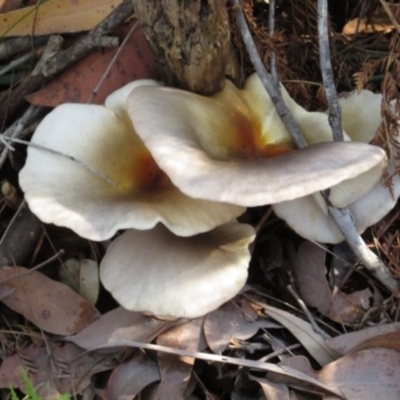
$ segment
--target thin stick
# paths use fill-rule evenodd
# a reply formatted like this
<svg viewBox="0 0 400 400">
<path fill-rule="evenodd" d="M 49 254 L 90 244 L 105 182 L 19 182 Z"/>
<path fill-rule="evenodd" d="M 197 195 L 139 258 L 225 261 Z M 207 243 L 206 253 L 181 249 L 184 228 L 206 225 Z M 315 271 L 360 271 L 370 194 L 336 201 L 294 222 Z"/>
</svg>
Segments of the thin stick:
<svg viewBox="0 0 400 400">
<path fill-rule="evenodd" d="M 0 135 L 4 139 L 11 142 L 26 145 L 26 146 L 45 151 L 52 154 L 57 155 L 72 161 L 76 163 L 80 166 L 88 170 L 96 175 L 100 177 L 113 186 L 116 186 L 116 182 L 96 168 L 89 165 L 73 156 L 54 150 L 38 144 L 27 141 L 14 138 L 5 137 L 4 135 Z"/>
<path fill-rule="evenodd" d="M 261 59 L 253 39 L 247 25 L 245 17 L 240 5 L 240 0 L 232 0 L 237 9 L 236 13 L 237 21 L 243 41 L 247 49 L 248 53 L 257 73 L 266 89 L 274 104 L 277 112 L 288 130 L 290 132 L 295 143 L 298 148 L 303 148 L 307 146 L 307 144 L 296 122 L 290 113 L 288 108 L 282 98 L 279 92 L 275 87 L 272 76 L 267 72 Z"/>
<path fill-rule="evenodd" d="M 269 6 L 268 11 L 269 9 L 268 22 L 268 31 L 270 39 L 273 37 L 275 28 L 275 0 L 269 0 Z M 277 60 L 275 51 L 273 51 L 271 55 L 270 66 L 271 74 L 273 82 L 278 91 L 279 89 L 279 78 L 277 66 Z"/>
<path fill-rule="evenodd" d="M 370 272 L 374 276 L 391 291 L 395 291 L 398 285 L 396 281 L 385 264 L 368 247 L 356 229 L 353 218 L 350 212 L 347 208 L 339 209 L 333 207 L 329 202 L 329 196 L 325 196 L 328 207 L 329 214 L 335 222 L 341 232 L 352 250 Z M 341 115 L 341 111 L 334 81 L 329 47 L 328 24 L 328 13 L 327 0 L 318 0 L 318 28 L 320 60 L 322 75 L 330 111 L 328 120 L 332 130 L 333 139 L 336 141 L 343 141 L 343 136 Z"/>
<path fill-rule="evenodd" d="M 260 370 L 262 371 L 273 372 L 281 376 L 291 378 L 298 385 L 305 384 L 309 389 L 311 384 L 313 386 L 311 390 L 321 393 L 333 394 L 339 398 L 343 398 L 341 393 L 331 387 L 327 386 L 313 378 L 312 377 L 290 367 L 280 367 L 274 364 L 245 359 L 236 358 L 201 352 L 193 352 L 161 345 L 160 345 L 128 340 L 120 340 L 88 350 L 93 351 L 107 348 L 125 346 L 155 351 L 158 351 L 183 357 L 189 357 L 214 362 L 218 362 Z"/>
<path fill-rule="evenodd" d="M 366 244 L 359 234 L 353 222 L 352 217 L 348 209 L 339 209 L 329 206 L 328 207 L 329 213 L 333 218 L 336 224 L 342 233 L 353 252 L 360 260 L 368 271 L 380 282 L 388 289 L 392 291 L 396 291 L 398 286 L 397 282 L 387 267 L 379 258 Z"/>
<path fill-rule="evenodd" d="M 14 151 L 13 147 L 8 143 L 5 137 L 10 138 L 18 138 L 25 128 L 27 124 L 34 120 L 39 113 L 43 109 L 41 107 L 30 105 L 22 117 L 14 124 L 3 133 L 0 137 L 1 142 L 3 143 L 5 147 L 2 151 L 0 155 L 0 169 L 4 164 L 10 151 Z"/>
<path fill-rule="evenodd" d="M 0 239 L 0 247 L 1 247 L 4 241 L 7 236 L 8 232 L 10 231 L 11 227 L 15 221 L 21 211 L 25 205 L 25 200 L 23 200 L 19 206 L 17 210 L 10 221 L 1 238 Z"/>
<path fill-rule="evenodd" d="M 122 50 L 125 46 L 128 41 L 135 30 L 138 24 L 138 22 L 136 22 L 131 28 L 119 47 L 115 53 L 111 61 L 104 72 L 101 78 L 94 89 L 93 90 L 87 102 L 88 103 L 92 103 L 93 100 L 97 95 L 100 88 L 107 77 L 109 73 L 115 62 L 119 56 Z"/>
<path fill-rule="evenodd" d="M 32 268 L 31 267 L 28 271 L 15 276 L 9 277 L 0 281 L 0 285 L 1 285 L 9 281 L 29 275 L 56 260 L 65 254 L 65 250 L 61 249 L 54 255 L 45 261 Z"/>
<path fill-rule="evenodd" d="M 328 120 L 332 130 L 333 140 L 336 141 L 343 141 L 344 139 L 343 135 L 341 111 L 333 77 L 329 44 L 328 27 L 328 17 L 327 0 L 318 0 L 318 33 L 319 43 L 320 63 L 322 75 L 329 107 L 329 115 Z"/>
<path fill-rule="evenodd" d="M 314 331 L 318 334 L 325 340 L 330 339 L 331 337 L 319 327 L 303 300 L 301 299 L 299 295 L 294 289 L 292 285 L 287 285 L 287 288 L 292 297 L 296 300 L 297 303 L 304 313 L 309 321 Z"/>
</svg>

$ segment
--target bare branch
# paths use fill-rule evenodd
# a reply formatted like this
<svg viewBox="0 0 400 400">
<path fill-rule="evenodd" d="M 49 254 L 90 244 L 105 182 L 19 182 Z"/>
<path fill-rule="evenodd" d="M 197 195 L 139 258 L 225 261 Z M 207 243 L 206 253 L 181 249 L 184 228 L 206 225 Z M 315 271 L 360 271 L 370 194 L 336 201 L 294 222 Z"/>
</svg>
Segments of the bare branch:
<svg viewBox="0 0 400 400">
<path fill-rule="evenodd" d="M 329 44 L 328 27 L 328 19 L 327 0 L 318 0 L 318 31 L 319 43 L 320 63 L 322 75 L 329 107 L 329 123 L 331 127 L 334 141 L 342 141 L 344 140 L 342 128 L 342 124 L 341 111 L 333 77 Z"/>
<path fill-rule="evenodd" d="M 292 136 L 295 143 L 298 148 L 303 148 L 307 146 L 307 144 L 297 124 L 291 115 L 289 110 L 282 98 L 279 91 L 275 88 L 272 77 L 265 68 L 247 25 L 244 14 L 241 8 L 239 0 L 233 0 L 233 3 L 236 7 L 236 15 L 237 21 L 242 38 L 254 67 L 274 104 L 277 112 Z"/>
</svg>

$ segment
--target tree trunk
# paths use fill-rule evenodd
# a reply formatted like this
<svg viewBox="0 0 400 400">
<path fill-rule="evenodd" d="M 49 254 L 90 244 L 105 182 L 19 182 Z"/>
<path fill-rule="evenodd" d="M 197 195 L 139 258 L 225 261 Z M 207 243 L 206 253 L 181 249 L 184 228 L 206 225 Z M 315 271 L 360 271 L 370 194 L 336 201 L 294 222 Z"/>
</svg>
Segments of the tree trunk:
<svg viewBox="0 0 400 400">
<path fill-rule="evenodd" d="M 230 27 L 226 6 L 224 0 L 132 0 L 136 14 L 153 51 L 156 59 L 161 65 L 166 84 L 202 94 L 212 94 L 221 89 L 226 75 L 236 81 L 238 76 L 238 67 L 231 42 Z"/>
</svg>

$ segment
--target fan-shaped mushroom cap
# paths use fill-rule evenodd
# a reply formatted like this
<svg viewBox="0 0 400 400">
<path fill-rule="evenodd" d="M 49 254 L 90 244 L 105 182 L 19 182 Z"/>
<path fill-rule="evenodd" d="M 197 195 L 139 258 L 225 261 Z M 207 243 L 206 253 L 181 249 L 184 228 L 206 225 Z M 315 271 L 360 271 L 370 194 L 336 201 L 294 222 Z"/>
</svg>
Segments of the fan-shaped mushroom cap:
<svg viewBox="0 0 400 400">
<path fill-rule="evenodd" d="M 135 131 L 126 111 L 126 99 L 131 90 L 138 85 L 157 85 L 152 81 L 138 81 L 125 86 L 108 97 L 104 106 L 79 104 L 65 104 L 56 108 L 44 118 L 36 130 L 32 139 L 32 143 L 63 153 L 76 159 L 97 170 L 114 182 L 114 185 L 98 174 L 70 159 L 32 147 L 28 149 L 27 161 L 19 176 L 21 187 L 25 193 L 25 197 L 31 209 L 42 221 L 70 228 L 81 236 L 94 240 L 104 240 L 113 236 L 117 230 L 130 228 L 149 229 L 161 222 L 178 235 L 186 236 L 203 232 L 230 221 L 244 212 L 244 208 L 228 204 L 190 198 L 177 189 L 171 182 L 165 173 L 159 168 Z"/>
<path fill-rule="evenodd" d="M 335 187 L 336 193 L 332 192 L 330 198 L 333 205 L 337 207 L 348 207 L 354 218 L 355 225 L 360 233 L 383 218 L 395 205 L 400 194 L 400 176 L 394 175 L 395 169 L 394 163 L 397 156 L 393 156 L 393 160 L 389 163 L 388 170 L 389 175 L 393 175 L 392 191 L 382 183 L 378 182 L 371 189 L 371 184 L 382 174 L 379 165 L 353 179 Z M 308 239 L 328 243 L 337 243 L 343 241 L 344 237 L 328 214 L 326 206 L 317 194 L 273 205 L 274 212 L 281 218 L 295 231 L 300 235 Z M 373 139 L 381 122 L 380 104 L 383 96 L 364 90 L 359 93 L 353 93 L 339 100 L 342 110 L 343 124 L 349 136 L 353 140 L 367 142 Z M 341 197 L 337 190 L 349 190 L 353 192 Z M 347 201 L 342 201 L 343 197 Z"/>
<path fill-rule="evenodd" d="M 231 223 L 219 227 L 209 232 L 186 238 L 177 237 L 162 226 L 146 231 L 129 230 L 116 238 L 107 250 L 100 267 L 100 277 L 104 286 L 123 307 L 129 310 L 148 312 L 158 316 L 195 318 L 214 310 L 237 294 L 245 284 L 250 257 L 248 247 L 255 237 L 254 229 L 248 224 Z"/>
<path fill-rule="evenodd" d="M 327 243 L 338 243 L 344 240 L 343 235 L 337 227 L 335 223 L 323 209 L 319 206 L 314 197 L 311 195 L 305 197 L 273 205 L 273 209 L 276 215 L 283 219 L 291 228 L 301 236 L 310 240 Z M 368 227 L 380 221 L 395 205 L 400 194 L 400 180 L 398 176 L 393 177 L 393 196 L 388 188 L 380 182 L 369 193 L 350 205 L 348 207 L 354 219 L 355 224 L 360 234 L 364 232 Z"/>
<path fill-rule="evenodd" d="M 151 152 L 156 162 L 178 188 L 191 197 L 224 202 L 245 206 L 257 206 L 289 200 L 332 187 L 342 182 L 355 177 L 376 167 L 382 171 L 386 158 L 382 149 L 362 143 L 319 143 L 300 150 L 293 151 L 294 145 L 286 129 L 277 114 L 268 95 L 257 76 L 253 75 L 247 81 L 244 90 L 239 90 L 229 80 L 222 91 L 210 97 L 204 97 L 181 90 L 154 86 L 139 87 L 133 90 L 128 98 L 128 111 L 137 132 Z M 289 105 L 310 143 L 333 140 L 327 118 L 324 113 L 308 113 L 286 95 Z M 377 183 L 376 173 L 369 189 Z M 343 194 L 351 193 L 344 189 Z"/>
</svg>

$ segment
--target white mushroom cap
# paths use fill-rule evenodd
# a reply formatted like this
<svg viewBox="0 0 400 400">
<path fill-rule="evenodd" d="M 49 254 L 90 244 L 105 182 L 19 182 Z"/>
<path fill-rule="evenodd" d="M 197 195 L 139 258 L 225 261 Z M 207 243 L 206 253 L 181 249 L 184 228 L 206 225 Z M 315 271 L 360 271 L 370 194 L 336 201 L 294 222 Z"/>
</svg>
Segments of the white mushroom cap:
<svg viewBox="0 0 400 400">
<path fill-rule="evenodd" d="M 160 167 L 180 190 L 192 197 L 225 202 L 245 206 L 259 206 L 293 199 L 328 188 L 355 177 L 377 166 L 382 169 L 386 157 L 382 149 L 361 143 L 320 143 L 301 150 L 291 151 L 294 147 L 290 137 L 273 107 L 270 99 L 256 75 L 250 78 L 243 90 L 237 89 L 229 80 L 222 91 L 208 98 L 176 89 L 157 87 L 138 87 L 132 91 L 128 99 L 128 109 L 136 130 Z M 311 142 L 332 140 L 327 115 L 320 113 L 308 113 L 299 106 L 293 106 L 296 115 L 302 116 L 310 114 L 312 118 L 322 121 L 329 131 L 313 125 L 313 132 L 308 132 Z M 302 130 L 308 120 L 299 117 Z"/>
<path fill-rule="evenodd" d="M 104 240 L 113 236 L 117 230 L 130 228 L 141 229 L 150 229 L 160 222 L 164 224 L 176 234 L 186 236 L 206 231 L 231 220 L 244 212 L 244 208 L 233 205 L 189 198 L 177 189 L 159 168 L 135 131 L 126 111 L 126 99 L 131 90 L 138 85 L 158 85 L 154 82 L 145 80 L 129 84 L 109 96 L 104 106 L 79 104 L 67 104 L 59 106 L 46 116 L 38 127 L 31 142 L 76 158 L 110 178 L 116 185 L 111 184 L 102 177 L 71 160 L 30 146 L 26 163 L 19 176 L 21 187 L 25 193 L 25 197 L 31 209 L 42 221 L 70 228 L 80 235 L 92 240 Z"/>
<path fill-rule="evenodd" d="M 333 220 L 319 206 L 312 195 L 305 197 L 273 205 L 273 209 L 276 215 L 283 219 L 291 228 L 301 236 L 310 240 L 326 243 L 339 243 L 345 239 Z M 393 196 L 388 188 L 380 182 L 376 185 L 374 189 L 357 201 L 349 205 L 348 207 L 354 219 L 355 224 L 360 234 L 364 232 L 368 227 L 380 221 L 395 205 L 400 194 L 400 180 L 398 176 L 393 177 Z"/>
<path fill-rule="evenodd" d="M 381 113 L 382 94 L 378 93 L 374 93 L 368 90 L 362 90 L 359 92 L 353 92 L 339 99 L 339 103 L 341 107 L 343 126 L 344 129 L 353 141 L 368 143 L 374 138 L 382 120 Z"/>
<path fill-rule="evenodd" d="M 380 182 L 376 182 L 382 174 L 384 164 L 377 166 L 353 179 L 349 180 L 331 188 L 330 200 L 335 207 L 348 207 L 354 218 L 355 225 L 360 233 L 383 218 L 395 205 L 400 194 L 400 179 L 397 175 L 393 177 L 393 194 Z M 281 218 L 295 231 L 301 236 L 311 240 L 328 243 L 339 243 L 345 239 L 332 219 L 328 215 L 327 209 L 319 194 L 305 197 L 273 205 L 274 212 Z M 348 134 L 352 139 L 367 142 L 373 139 L 381 122 L 380 104 L 383 96 L 364 90 L 359 93 L 354 93 L 340 99 L 342 111 L 343 124 Z M 388 171 L 391 176 L 395 169 L 393 159 L 388 167 Z"/>
<path fill-rule="evenodd" d="M 114 240 L 108 249 L 100 265 L 100 275 L 103 285 L 124 308 L 133 311 L 143 311 L 158 316 L 195 318 L 214 310 L 237 294 L 245 284 L 250 257 L 248 247 L 255 237 L 254 229 L 248 224 L 231 223 L 218 227 L 212 231 L 187 238 L 177 237 L 160 225 L 149 231 L 128 230 Z"/>
</svg>

